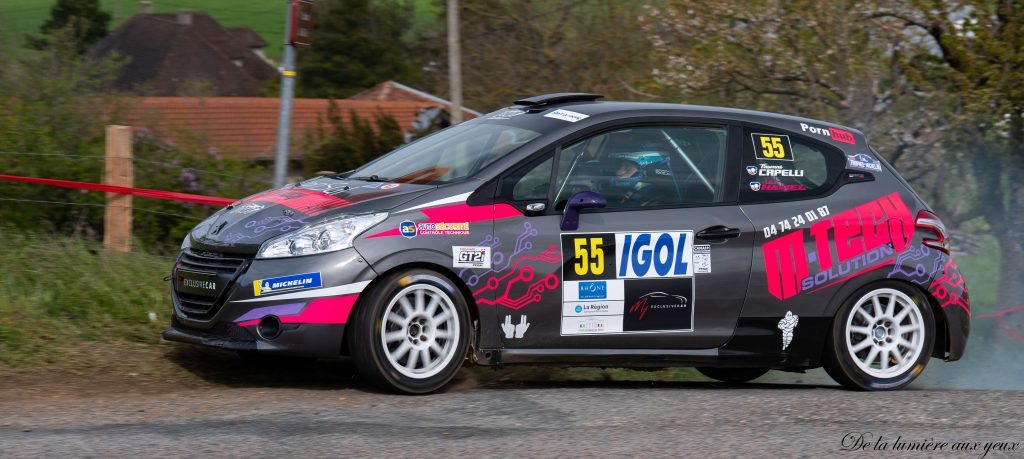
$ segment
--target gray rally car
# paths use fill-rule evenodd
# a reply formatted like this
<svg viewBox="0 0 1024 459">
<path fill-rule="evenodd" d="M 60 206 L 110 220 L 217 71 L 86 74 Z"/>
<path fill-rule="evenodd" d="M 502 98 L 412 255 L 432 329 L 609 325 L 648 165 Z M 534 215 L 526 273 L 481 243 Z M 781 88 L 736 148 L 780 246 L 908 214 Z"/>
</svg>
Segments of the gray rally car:
<svg viewBox="0 0 1024 459">
<path fill-rule="evenodd" d="M 775 114 L 702 106 L 598 101 L 595 94 L 559 93 L 518 100 L 514 105 L 420 139 L 348 173 L 312 179 L 245 198 L 213 214 L 187 235 L 172 272 L 174 315 L 165 339 L 248 352 L 325 357 L 350 356 L 363 378 L 395 391 L 420 394 L 442 388 L 466 361 L 479 365 L 538 364 L 652 367 L 693 366 L 714 379 L 745 382 L 773 369 L 796 371 L 822 366 L 845 387 L 874 390 L 903 388 L 920 374 L 931 356 L 955 361 L 963 355 L 971 316 L 966 285 L 951 257 L 943 223 L 856 130 L 824 122 Z"/>
</svg>

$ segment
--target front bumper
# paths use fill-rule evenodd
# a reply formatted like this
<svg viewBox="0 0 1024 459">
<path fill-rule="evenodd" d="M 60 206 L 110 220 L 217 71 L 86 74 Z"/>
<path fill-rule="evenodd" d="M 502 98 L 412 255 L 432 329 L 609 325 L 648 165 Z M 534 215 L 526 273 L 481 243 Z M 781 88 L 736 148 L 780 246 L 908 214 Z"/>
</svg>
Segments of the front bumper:
<svg viewBox="0 0 1024 459">
<path fill-rule="evenodd" d="M 336 357 L 340 355 L 344 338 L 345 324 L 283 324 L 281 335 L 272 340 L 264 340 L 248 327 L 226 324 L 207 330 L 198 330 L 185 327 L 176 320 L 172 319 L 172 327 L 161 333 L 165 340 L 235 351 L 256 351 L 267 354 L 308 357 Z"/>
<path fill-rule="evenodd" d="M 263 260 L 247 260 L 234 271 L 222 275 L 226 282 L 207 310 L 197 314 L 194 300 L 186 303 L 172 283 L 174 314 L 170 328 L 162 333 L 165 340 L 238 351 L 258 351 L 262 353 L 314 357 L 335 357 L 341 354 L 347 320 L 361 290 L 376 275 L 353 248 L 315 256 Z M 260 280 L 293 276 L 301 273 L 316 273 L 323 284 L 316 287 L 269 294 L 254 290 L 254 282 L 261 284 Z M 260 319 L 272 315 L 281 320 L 281 334 L 271 339 L 262 338 L 256 331 Z M 218 261 L 212 253 L 208 258 L 197 261 L 194 255 L 184 265 L 180 257 L 175 269 L 197 270 Z"/>
</svg>

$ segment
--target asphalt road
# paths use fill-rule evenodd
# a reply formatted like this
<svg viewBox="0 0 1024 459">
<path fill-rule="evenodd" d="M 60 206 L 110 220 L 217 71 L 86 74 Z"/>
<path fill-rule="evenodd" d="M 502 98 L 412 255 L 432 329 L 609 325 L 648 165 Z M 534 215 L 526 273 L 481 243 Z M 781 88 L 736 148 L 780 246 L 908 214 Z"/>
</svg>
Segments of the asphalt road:
<svg viewBox="0 0 1024 459">
<path fill-rule="evenodd" d="M 861 393 L 845 391 L 831 385 L 766 383 L 730 386 L 713 383 L 535 382 L 480 381 L 464 376 L 445 392 L 424 396 L 401 396 L 378 393 L 347 377 L 254 384 L 227 384 L 175 387 L 139 393 L 117 390 L 67 396 L 0 397 L 0 457 L 350 457 L 354 456 L 449 457 L 460 455 L 511 456 L 618 456 L 627 455 L 691 457 L 761 456 L 904 456 L 896 440 L 940 447 L 935 443 L 948 442 L 939 452 L 912 452 L 908 456 L 978 457 L 1024 457 L 1024 392 L 1006 391 L 913 389 L 892 393 Z M 970 442 L 974 451 L 952 451 L 955 442 Z M 867 450 L 844 451 L 854 446 L 863 432 Z"/>
</svg>

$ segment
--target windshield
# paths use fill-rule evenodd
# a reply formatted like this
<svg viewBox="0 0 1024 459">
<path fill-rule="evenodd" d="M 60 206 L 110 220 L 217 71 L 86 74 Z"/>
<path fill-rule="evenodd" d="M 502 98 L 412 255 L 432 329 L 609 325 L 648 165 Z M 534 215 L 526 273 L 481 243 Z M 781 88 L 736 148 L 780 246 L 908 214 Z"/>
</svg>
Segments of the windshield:
<svg viewBox="0 0 1024 459">
<path fill-rule="evenodd" d="M 538 132 L 504 125 L 467 123 L 448 128 L 398 149 L 361 167 L 350 174 L 351 178 L 419 184 L 440 184 L 458 181 L 468 177 L 522 145 L 540 136 Z"/>
</svg>

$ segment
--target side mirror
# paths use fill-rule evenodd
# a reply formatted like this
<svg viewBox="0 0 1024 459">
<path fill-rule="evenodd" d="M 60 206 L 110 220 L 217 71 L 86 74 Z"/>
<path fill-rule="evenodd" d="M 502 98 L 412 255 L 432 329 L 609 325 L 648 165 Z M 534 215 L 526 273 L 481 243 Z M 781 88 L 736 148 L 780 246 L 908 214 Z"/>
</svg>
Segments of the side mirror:
<svg viewBox="0 0 1024 459">
<path fill-rule="evenodd" d="M 581 209 L 594 208 L 602 208 L 606 207 L 607 203 L 606 199 L 599 193 L 592 191 L 582 191 L 573 195 L 567 202 L 563 214 L 560 227 L 564 231 L 569 231 L 576 230 L 579 225 L 579 213 Z"/>
</svg>

